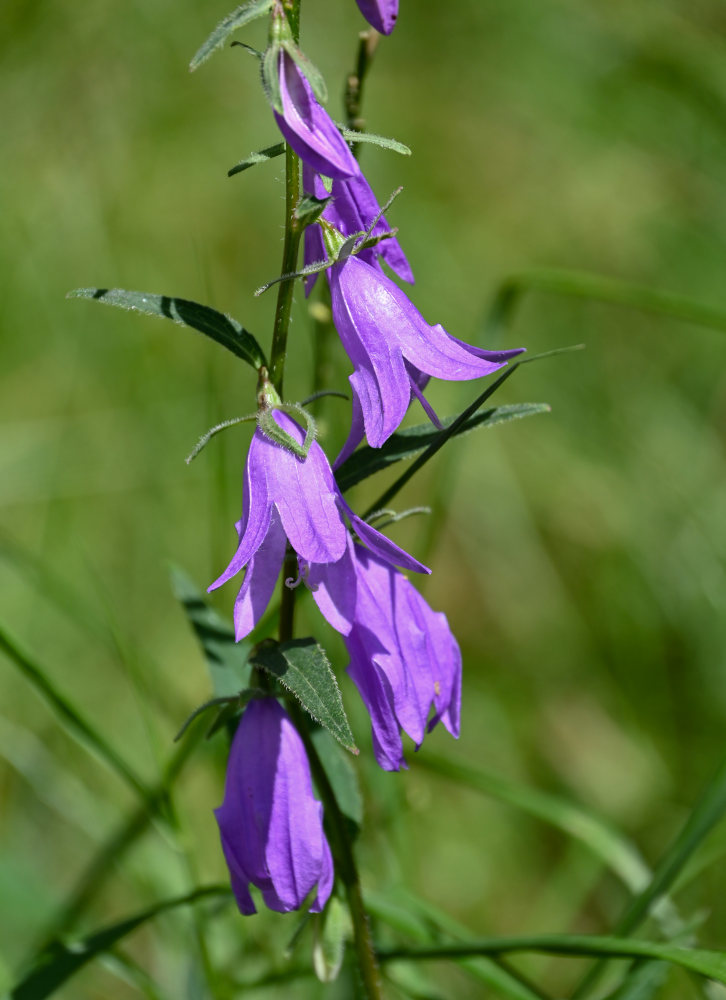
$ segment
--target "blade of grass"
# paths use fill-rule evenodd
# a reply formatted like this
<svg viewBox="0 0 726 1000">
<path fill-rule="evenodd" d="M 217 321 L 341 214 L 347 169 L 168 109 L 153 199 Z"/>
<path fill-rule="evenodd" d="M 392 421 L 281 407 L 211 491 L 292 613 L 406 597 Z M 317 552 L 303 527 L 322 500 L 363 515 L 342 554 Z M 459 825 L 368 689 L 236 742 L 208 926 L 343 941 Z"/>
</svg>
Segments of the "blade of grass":
<svg viewBox="0 0 726 1000">
<path fill-rule="evenodd" d="M 649 884 L 630 902 L 614 929 L 613 935 L 624 937 L 633 932 L 652 911 L 657 902 L 663 898 L 690 857 L 726 813 L 726 757 L 722 762 L 693 809 L 682 829 L 659 863 Z M 573 1000 L 580 1000 L 587 995 L 600 976 L 604 965 L 604 960 L 594 965 L 580 983 L 573 994 Z"/>
<path fill-rule="evenodd" d="M 378 956 L 381 962 L 405 959 L 413 961 L 449 959 L 455 960 L 477 956 L 487 956 L 525 952 L 532 952 L 570 957 L 653 958 L 675 964 L 726 985 L 726 953 L 701 949 L 691 949 L 668 944 L 606 936 L 590 935 L 543 934 L 539 935 L 485 938 L 478 941 L 411 948 L 379 949 Z"/>
<path fill-rule="evenodd" d="M 428 754 L 416 758 L 416 764 L 486 795 L 520 809 L 577 839 L 605 863 L 632 892 L 640 892 L 650 882 L 651 872 L 635 847 L 615 829 L 595 814 L 565 799 L 435 755 Z"/>
<path fill-rule="evenodd" d="M 81 940 L 68 945 L 58 942 L 49 947 L 39 958 L 38 962 L 10 992 L 10 1000 L 42 1000 L 53 993 L 85 965 L 99 955 L 112 949 L 116 944 L 143 924 L 161 914 L 182 906 L 193 904 L 214 897 L 228 897 L 232 894 L 228 886 L 212 885 L 198 888 L 185 895 L 166 900 L 121 921 L 105 927 Z"/>
<path fill-rule="evenodd" d="M 669 317 L 713 329 L 726 331 L 726 311 L 684 296 L 658 290 L 593 273 L 555 269 L 536 269 L 511 275 L 502 281 L 495 293 L 484 325 L 488 343 L 499 329 L 510 322 L 524 295 L 528 292 L 537 291 L 610 303 Z"/>
<path fill-rule="evenodd" d="M 149 795 L 149 790 L 146 785 L 92 725 L 55 686 L 43 669 L 25 652 L 0 624 L 0 649 L 18 668 L 50 706 L 58 717 L 66 730 L 83 746 L 94 754 L 127 783 L 141 798 L 146 799 Z"/>
</svg>

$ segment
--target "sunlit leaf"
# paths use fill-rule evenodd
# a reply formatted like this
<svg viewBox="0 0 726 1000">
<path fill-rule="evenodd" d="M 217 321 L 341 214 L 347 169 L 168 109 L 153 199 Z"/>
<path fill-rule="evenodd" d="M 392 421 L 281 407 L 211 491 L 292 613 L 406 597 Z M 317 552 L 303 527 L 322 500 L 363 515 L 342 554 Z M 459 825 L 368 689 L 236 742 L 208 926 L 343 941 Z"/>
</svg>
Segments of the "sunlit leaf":
<svg viewBox="0 0 726 1000">
<path fill-rule="evenodd" d="M 190 71 L 194 71 L 213 54 L 216 49 L 222 47 L 231 33 L 253 20 L 266 15 L 273 5 L 273 0 L 247 0 L 224 18 L 217 26 L 195 54 L 190 63 Z"/>
</svg>

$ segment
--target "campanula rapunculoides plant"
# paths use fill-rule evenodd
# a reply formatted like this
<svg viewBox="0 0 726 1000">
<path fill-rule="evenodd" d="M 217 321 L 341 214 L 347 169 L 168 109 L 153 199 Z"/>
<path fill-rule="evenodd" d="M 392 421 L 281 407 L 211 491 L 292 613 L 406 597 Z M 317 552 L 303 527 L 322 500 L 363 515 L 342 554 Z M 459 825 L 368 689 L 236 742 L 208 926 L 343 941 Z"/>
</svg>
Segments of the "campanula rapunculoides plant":
<svg viewBox="0 0 726 1000">
<path fill-rule="evenodd" d="M 345 494 L 350 486 L 398 460 L 419 455 L 414 471 L 458 432 L 505 418 L 498 410 L 476 411 L 516 367 L 509 364 L 522 348 L 488 350 L 468 343 L 425 320 L 410 297 L 390 275 L 411 284 L 415 276 L 396 231 L 390 228 L 392 197 L 383 206 L 361 170 L 357 156 L 365 139 L 407 154 L 402 144 L 343 126 L 323 106 L 327 92 L 321 75 L 300 47 L 300 0 L 250 0 L 224 19 L 192 61 L 195 68 L 250 20 L 268 19 L 268 46 L 258 56 L 264 93 L 273 110 L 281 141 L 239 165 L 231 174 L 283 153 L 285 158 L 285 231 L 280 275 L 262 289 L 278 284 L 269 355 L 243 325 L 211 308 L 185 300 L 119 290 L 83 289 L 76 294 L 172 319 L 206 334 L 256 371 L 255 411 L 212 428 L 200 441 L 191 458 L 218 432 L 238 422 L 255 424 L 242 471 L 242 507 L 235 548 L 227 569 L 208 587 L 211 592 L 243 572 L 234 608 L 234 635 L 238 641 L 251 637 L 248 684 L 236 694 L 219 696 L 198 711 L 217 710 L 213 731 L 233 730 L 223 802 L 216 814 L 232 890 L 243 915 L 257 912 L 256 891 L 269 909 L 282 912 L 304 909 L 315 917 L 315 970 L 322 979 L 335 978 L 349 937 L 366 998 L 382 997 L 379 966 L 355 857 L 354 828 L 341 803 L 340 773 L 354 780 L 350 765 L 341 772 L 319 734 L 326 728 L 346 749 L 358 753 L 334 672 L 318 639 L 294 635 L 295 598 L 309 593 L 321 613 L 320 626 L 340 632 L 349 659 L 347 670 L 370 717 L 373 756 L 383 772 L 407 768 L 404 735 L 415 752 L 438 722 L 455 738 L 459 737 L 462 684 L 462 654 L 444 611 L 432 609 L 407 574 L 431 572 L 418 557 L 403 550 L 380 529 L 401 517 L 387 506 L 399 487 L 395 482 L 365 516 L 358 515 Z M 351 367 L 347 440 L 332 466 L 308 406 L 328 386 L 314 385 L 311 401 L 286 400 L 283 386 L 294 289 L 300 277 L 309 295 L 321 271 L 327 276 L 315 289 L 333 322 L 316 328 L 319 341 L 337 333 L 340 359 Z M 439 419 L 426 394 L 431 379 L 454 382 L 487 380 L 475 403 L 455 419 Z M 359 9 L 372 26 L 359 51 L 371 56 L 378 33 L 391 34 L 398 15 L 397 0 L 358 0 Z M 427 422 L 401 430 L 413 401 L 422 405 Z M 339 958 L 322 960 L 321 939 Z M 511 407 L 507 417 L 536 411 Z M 340 919 L 344 899 L 348 916 Z"/>
</svg>

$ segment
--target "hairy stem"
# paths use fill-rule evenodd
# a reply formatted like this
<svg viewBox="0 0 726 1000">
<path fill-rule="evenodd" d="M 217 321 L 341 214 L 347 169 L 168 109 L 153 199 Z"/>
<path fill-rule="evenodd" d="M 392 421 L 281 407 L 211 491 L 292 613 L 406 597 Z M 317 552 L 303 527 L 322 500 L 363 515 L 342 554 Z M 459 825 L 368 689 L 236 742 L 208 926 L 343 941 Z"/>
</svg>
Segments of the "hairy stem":
<svg viewBox="0 0 726 1000">
<path fill-rule="evenodd" d="M 291 274 L 296 271 L 300 241 L 303 228 L 294 213 L 300 197 L 300 182 L 299 159 L 289 146 L 286 149 L 285 213 L 285 230 L 281 270 L 281 274 Z M 280 282 L 275 313 L 270 364 L 270 378 L 279 395 L 283 399 L 283 379 L 286 356 L 287 342 L 294 288 L 294 278 L 288 278 Z"/>
</svg>

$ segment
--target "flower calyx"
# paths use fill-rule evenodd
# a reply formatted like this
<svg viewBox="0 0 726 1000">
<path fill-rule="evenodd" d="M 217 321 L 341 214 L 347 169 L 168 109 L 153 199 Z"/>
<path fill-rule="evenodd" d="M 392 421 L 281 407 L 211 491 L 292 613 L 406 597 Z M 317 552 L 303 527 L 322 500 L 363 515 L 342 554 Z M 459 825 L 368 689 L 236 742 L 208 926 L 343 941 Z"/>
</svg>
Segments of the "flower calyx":
<svg viewBox="0 0 726 1000">
<path fill-rule="evenodd" d="M 261 432 L 271 440 L 304 461 L 307 457 L 311 446 L 317 435 L 317 429 L 313 417 L 298 403 L 283 403 L 269 378 L 269 373 L 263 366 L 259 371 L 257 391 L 257 404 L 258 408 L 256 416 L 257 424 Z M 302 443 L 281 427 L 274 416 L 275 411 L 282 411 L 301 423 L 306 430 Z"/>
</svg>

